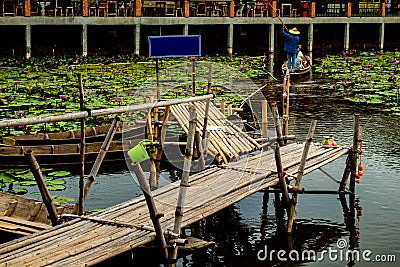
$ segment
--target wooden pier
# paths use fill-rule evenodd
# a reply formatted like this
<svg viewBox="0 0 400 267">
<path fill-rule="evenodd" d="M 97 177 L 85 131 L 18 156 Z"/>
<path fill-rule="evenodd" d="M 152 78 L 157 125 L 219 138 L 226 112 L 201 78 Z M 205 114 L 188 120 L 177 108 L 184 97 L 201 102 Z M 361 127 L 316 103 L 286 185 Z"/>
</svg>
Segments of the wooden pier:
<svg viewBox="0 0 400 267">
<path fill-rule="evenodd" d="M 90 216 L 77 218 L 65 223 L 7 243 L 0 245 L 0 266 L 90 266 L 123 253 L 155 239 L 155 235 L 144 196 L 140 196 Z M 189 185 L 186 196 L 183 216 L 181 226 L 184 227 L 202 219 L 248 196 L 253 193 L 279 184 L 275 161 L 274 148 L 263 151 L 257 152 L 236 162 L 225 165 L 210 167 L 189 177 Z M 160 220 L 163 231 L 170 230 L 174 227 L 175 211 L 180 184 L 180 180 L 151 192 L 158 212 L 163 214 Z M 328 148 L 315 144 L 311 144 L 304 170 L 304 174 L 308 173 L 321 167 L 348 153 L 351 148 L 343 147 Z M 288 179 L 295 177 L 301 165 L 301 157 L 305 144 L 294 143 L 280 148 L 282 167 Z"/>
</svg>

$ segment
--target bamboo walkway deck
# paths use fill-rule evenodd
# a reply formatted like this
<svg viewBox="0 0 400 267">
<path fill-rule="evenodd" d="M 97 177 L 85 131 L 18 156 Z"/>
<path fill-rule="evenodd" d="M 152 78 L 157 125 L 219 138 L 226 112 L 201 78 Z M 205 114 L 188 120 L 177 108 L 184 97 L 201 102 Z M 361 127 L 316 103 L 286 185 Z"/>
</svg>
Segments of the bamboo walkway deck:
<svg viewBox="0 0 400 267">
<path fill-rule="evenodd" d="M 95 214 L 95 218 L 120 222 L 119 226 L 82 219 L 75 219 L 64 224 L 0 245 L 0 266 L 42 266 L 46 265 L 59 266 L 89 266 L 103 261 L 109 258 L 130 250 L 155 238 L 154 232 L 147 231 L 134 226 L 152 226 L 147 207 L 143 195 Z M 275 169 L 274 151 L 271 149 L 223 166 L 215 166 L 190 176 L 190 186 L 187 191 L 182 226 L 186 226 L 212 214 L 240 200 L 257 191 L 276 185 L 278 181 Z M 179 187 L 179 181 L 153 191 L 158 212 L 163 213 L 164 217 L 160 220 L 164 230 L 172 228 Z M 308 173 L 348 153 L 348 148 L 325 148 L 313 144 L 309 150 L 305 173 Z M 296 175 L 304 144 L 291 144 L 281 148 L 282 165 L 288 174 Z"/>
<path fill-rule="evenodd" d="M 212 104 L 209 107 L 207 129 L 210 133 L 208 150 L 212 157 L 214 157 L 218 154 L 227 158 L 239 158 L 241 154 L 246 154 L 261 148 L 259 144 L 241 129 L 228 120 L 224 114 Z M 183 103 L 171 107 L 171 113 L 186 133 L 188 134 L 189 113 L 188 108 L 189 103 Z M 197 102 L 192 104 L 196 107 L 196 111 L 198 115 L 197 129 L 200 133 L 203 131 L 204 123 L 203 118 L 205 117 L 206 103 L 204 102 Z"/>
</svg>

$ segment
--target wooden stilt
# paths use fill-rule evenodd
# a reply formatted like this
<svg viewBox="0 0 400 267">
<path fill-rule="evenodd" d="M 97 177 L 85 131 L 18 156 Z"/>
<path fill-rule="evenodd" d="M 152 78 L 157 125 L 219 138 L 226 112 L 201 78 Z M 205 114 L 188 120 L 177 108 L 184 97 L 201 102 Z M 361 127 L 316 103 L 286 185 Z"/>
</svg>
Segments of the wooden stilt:
<svg viewBox="0 0 400 267">
<path fill-rule="evenodd" d="M 201 150 L 202 154 L 200 155 L 199 164 L 199 169 L 202 170 L 205 168 L 205 167 L 207 156 L 209 141 L 210 132 L 206 132 L 205 136 L 201 141 Z"/>
<path fill-rule="evenodd" d="M 156 168 L 159 173 L 160 171 L 160 164 L 163 152 L 163 146 L 165 141 L 167 129 L 168 127 L 168 119 L 170 114 L 171 108 L 170 106 L 166 106 L 164 112 L 164 116 L 162 124 L 162 126 L 160 134 L 158 147 L 156 161 Z"/>
<path fill-rule="evenodd" d="M 232 108 L 232 104 L 227 104 L 227 115 L 230 116 L 233 114 Z"/>
<path fill-rule="evenodd" d="M 192 60 L 192 97 L 196 96 L 196 88 L 195 83 L 196 79 L 195 72 L 195 67 L 196 61 L 194 60 Z"/>
<path fill-rule="evenodd" d="M 56 209 L 50 194 L 45 183 L 41 172 L 40 167 L 35 158 L 32 151 L 28 150 L 25 154 L 26 158 L 27 158 L 32 172 L 38 185 L 43 201 L 45 204 L 51 221 L 53 226 L 57 225 L 58 221 L 58 217 Z"/>
<path fill-rule="evenodd" d="M 155 146 L 152 146 L 149 148 L 150 152 L 150 173 L 149 180 L 150 188 L 153 189 L 157 188 L 158 185 L 157 180 L 157 170 L 156 166 L 155 161 L 157 154 L 155 150 Z M 151 110 L 148 114 L 146 123 L 147 135 L 147 139 L 152 141 L 153 143 L 155 140 L 155 135 L 152 120 L 153 122 L 154 114 L 154 110 Z"/>
<path fill-rule="evenodd" d="M 262 135 L 263 137 L 267 137 L 268 135 L 268 112 L 267 114 L 268 109 L 268 105 L 267 100 L 262 100 L 262 131 Z"/>
<path fill-rule="evenodd" d="M 289 119 L 289 101 L 290 81 L 290 75 L 286 75 L 284 81 L 283 103 L 284 110 L 283 111 L 283 135 L 286 136 L 288 135 Z M 285 145 L 287 141 L 288 140 L 284 140 Z"/>
<path fill-rule="evenodd" d="M 189 130 L 187 138 L 187 142 L 185 152 L 185 156 L 182 175 L 177 203 L 175 214 L 175 219 L 173 232 L 176 234 L 179 234 L 181 229 L 181 225 L 183 214 L 183 208 L 185 201 L 186 192 L 189 185 L 189 177 L 190 173 L 193 150 L 194 138 L 197 121 L 197 116 L 195 108 L 192 104 L 189 108 L 190 115 L 189 124 Z M 176 261 L 177 255 L 178 247 L 173 243 L 170 253 L 169 257 L 170 261 Z"/>
<path fill-rule="evenodd" d="M 350 183 L 349 188 L 350 192 L 355 193 L 355 180 L 357 168 L 358 156 L 358 146 L 360 138 L 359 137 L 359 119 L 360 115 L 358 113 L 354 114 L 354 132 L 353 136 L 352 155 L 351 166 Z"/>
<path fill-rule="evenodd" d="M 85 153 L 85 118 L 81 118 L 81 132 L 80 153 L 80 164 L 81 170 L 80 168 L 79 190 L 78 212 L 78 215 L 83 215 L 84 211 L 84 175 Z M 85 110 L 84 97 L 84 92 L 82 79 L 82 75 L 80 72 L 78 78 L 79 78 L 80 100 L 80 111 L 84 111 Z"/>
<path fill-rule="evenodd" d="M 277 134 L 278 140 L 279 143 L 276 143 L 275 150 L 275 159 L 279 180 L 283 193 L 283 198 L 286 206 L 287 205 L 289 204 L 289 197 L 288 190 L 285 177 L 284 176 L 284 171 L 282 167 L 281 157 L 280 150 L 280 146 L 283 145 L 282 138 L 281 126 L 280 122 L 278 109 L 276 103 L 272 103 L 272 111 L 274 119 Z"/>
<path fill-rule="evenodd" d="M 221 113 L 225 116 L 225 100 L 221 100 L 220 103 L 220 109 Z"/>
<path fill-rule="evenodd" d="M 142 191 L 144 195 L 149 212 L 153 225 L 159 244 L 163 251 L 164 259 L 168 260 L 168 251 L 166 242 L 162 228 L 159 219 L 164 215 L 158 213 L 153 198 L 150 187 L 145 178 L 142 168 L 138 162 L 134 162 L 132 165 L 132 168 L 137 178 Z"/>
<path fill-rule="evenodd" d="M 349 154 L 346 160 L 346 166 L 340 183 L 338 191 L 344 191 L 346 187 L 349 175 L 350 175 L 351 171 L 351 162 L 352 154 Z"/>
<path fill-rule="evenodd" d="M 312 140 L 313 135 L 316 127 L 316 120 L 313 120 L 311 123 L 304 148 L 301 160 L 296 179 L 295 185 L 296 187 L 300 187 L 300 185 L 303 175 L 306 162 L 308 153 Z M 297 202 L 298 194 L 296 191 L 295 193 L 293 193 L 289 211 L 288 218 L 287 233 L 292 233 L 294 222 L 294 216 Z"/>
</svg>

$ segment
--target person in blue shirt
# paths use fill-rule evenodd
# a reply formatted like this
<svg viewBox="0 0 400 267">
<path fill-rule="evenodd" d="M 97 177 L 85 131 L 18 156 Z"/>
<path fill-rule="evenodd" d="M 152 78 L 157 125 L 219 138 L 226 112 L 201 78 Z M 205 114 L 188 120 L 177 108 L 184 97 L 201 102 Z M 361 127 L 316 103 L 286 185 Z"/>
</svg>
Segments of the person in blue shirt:
<svg viewBox="0 0 400 267">
<path fill-rule="evenodd" d="M 297 46 L 299 43 L 299 36 L 300 32 L 295 27 L 291 29 L 290 28 L 289 33 L 286 32 L 284 28 L 282 28 L 282 35 L 285 39 L 284 44 L 284 49 L 283 49 L 287 56 L 288 66 L 289 71 L 293 71 L 296 67 L 297 50 Z"/>
</svg>

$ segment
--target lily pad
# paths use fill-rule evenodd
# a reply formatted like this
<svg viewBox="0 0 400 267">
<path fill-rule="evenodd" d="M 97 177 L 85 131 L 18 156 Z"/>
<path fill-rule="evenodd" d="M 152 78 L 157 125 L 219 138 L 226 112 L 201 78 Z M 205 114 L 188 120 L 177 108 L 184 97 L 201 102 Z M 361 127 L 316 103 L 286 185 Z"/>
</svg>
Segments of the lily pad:
<svg viewBox="0 0 400 267">
<path fill-rule="evenodd" d="M 68 171 L 56 171 L 48 173 L 48 176 L 61 177 L 69 176 L 71 173 Z"/>
</svg>

